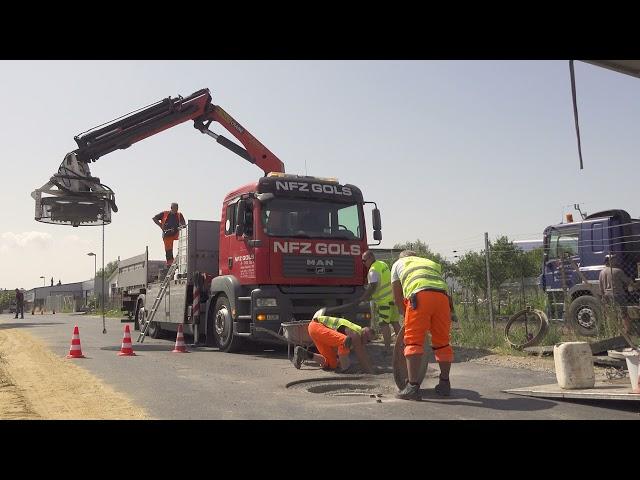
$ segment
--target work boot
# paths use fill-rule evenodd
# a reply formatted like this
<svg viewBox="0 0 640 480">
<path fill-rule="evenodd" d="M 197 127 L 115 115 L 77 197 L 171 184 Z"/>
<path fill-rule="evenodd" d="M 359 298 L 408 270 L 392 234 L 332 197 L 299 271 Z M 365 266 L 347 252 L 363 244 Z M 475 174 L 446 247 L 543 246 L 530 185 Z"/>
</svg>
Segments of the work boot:
<svg viewBox="0 0 640 480">
<path fill-rule="evenodd" d="M 307 359 L 307 354 L 306 350 L 302 347 L 300 346 L 296 346 L 294 350 L 293 359 L 293 364 L 296 369 L 300 369 L 302 364 L 305 359 Z"/>
<path fill-rule="evenodd" d="M 450 396 L 450 392 L 451 388 L 449 378 L 445 379 L 439 378 L 439 382 L 435 387 L 435 393 L 440 396 L 446 396 L 446 397 Z"/>
<path fill-rule="evenodd" d="M 339 368 L 341 367 L 336 368 L 335 372 L 341 374 L 354 374 L 359 373 L 359 368 L 355 364 L 351 364 L 350 366 L 345 369 Z"/>
<path fill-rule="evenodd" d="M 405 388 L 396 394 L 396 398 L 407 400 L 411 400 L 418 401 L 422 399 L 419 392 L 420 386 L 411 384 L 407 382 Z"/>
</svg>

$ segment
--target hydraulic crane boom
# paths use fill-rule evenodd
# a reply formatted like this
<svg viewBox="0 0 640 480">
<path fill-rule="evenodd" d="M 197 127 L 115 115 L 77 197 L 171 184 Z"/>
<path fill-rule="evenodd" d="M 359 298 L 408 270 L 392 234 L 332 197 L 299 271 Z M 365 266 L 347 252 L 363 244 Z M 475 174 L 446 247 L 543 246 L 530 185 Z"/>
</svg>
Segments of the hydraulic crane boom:
<svg viewBox="0 0 640 480">
<path fill-rule="evenodd" d="M 118 149 L 125 149 L 137 142 L 192 119 L 195 129 L 212 137 L 221 145 L 262 169 L 266 176 L 270 172 L 285 172 L 284 163 L 219 106 L 212 104 L 209 89 L 202 89 L 187 97 L 167 98 L 75 136 L 78 148 L 67 154 L 58 170 L 47 183 L 32 193 L 35 203 L 35 219 L 41 222 L 75 226 L 105 224 L 110 223 L 112 210 L 117 212 L 114 192 L 90 174 L 89 163 Z M 211 122 L 218 122 L 241 142 L 241 146 L 228 139 L 209 130 Z"/>
<path fill-rule="evenodd" d="M 118 149 L 125 149 L 137 142 L 192 119 L 196 129 L 215 138 L 217 142 L 262 169 L 266 175 L 271 172 L 284 172 L 284 164 L 270 151 L 226 112 L 220 107 L 211 103 L 212 98 L 208 89 L 202 89 L 187 97 L 167 98 L 142 109 L 73 137 L 79 146 L 75 152 L 79 161 L 84 162 L 95 161 L 102 156 Z M 222 136 L 211 132 L 208 127 L 214 121 L 219 123 L 240 141 L 244 148 Z"/>
</svg>

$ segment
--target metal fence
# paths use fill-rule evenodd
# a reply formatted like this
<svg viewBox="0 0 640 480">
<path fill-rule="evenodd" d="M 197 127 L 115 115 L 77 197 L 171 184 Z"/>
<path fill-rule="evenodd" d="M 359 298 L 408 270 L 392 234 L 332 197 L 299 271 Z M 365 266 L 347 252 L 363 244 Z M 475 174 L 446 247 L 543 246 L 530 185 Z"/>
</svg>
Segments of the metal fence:
<svg viewBox="0 0 640 480">
<path fill-rule="evenodd" d="M 67 313 L 74 312 L 80 309 L 82 305 L 82 298 L 78 298 L 71 295 L 53 295 L 46 297 L 44 304 L 44 312 L 54 312 Z"/>
<path fill-rule="evenodd" d="M 640 285 L 637 281 L 639 275 L 637 262 L 634 257 L 622 254 L 615 254 L 605 260 L 605 264 L 589 276 L 570 257 L 558 262 L 558 275 L 560 286 L 559 290 L 548 293 L 547 310 L 548 316 L 565 322 L 577 337 L 583 337 L 588 340 L 621 336 L 632 346 L 638 347 L 640 335 Z"/>
</svg>

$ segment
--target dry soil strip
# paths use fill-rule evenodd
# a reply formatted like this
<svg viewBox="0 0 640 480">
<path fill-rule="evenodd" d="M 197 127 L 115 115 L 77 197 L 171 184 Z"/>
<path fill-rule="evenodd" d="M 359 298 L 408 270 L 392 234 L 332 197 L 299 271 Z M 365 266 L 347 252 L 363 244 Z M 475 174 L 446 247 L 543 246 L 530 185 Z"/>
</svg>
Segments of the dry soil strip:
<svg viewBox="0 0 640 480">
<path fill-rule="evenodd" d="M 0 329 L 0 419 L 144 419 L 149 418 L 142 408 L 135 406 L 129 398 L 110 387 L 73 362 L 92 361 L 83 359 L 72 360 L 56 356 L 39 340 L 20 329 Z"/>
</svg>

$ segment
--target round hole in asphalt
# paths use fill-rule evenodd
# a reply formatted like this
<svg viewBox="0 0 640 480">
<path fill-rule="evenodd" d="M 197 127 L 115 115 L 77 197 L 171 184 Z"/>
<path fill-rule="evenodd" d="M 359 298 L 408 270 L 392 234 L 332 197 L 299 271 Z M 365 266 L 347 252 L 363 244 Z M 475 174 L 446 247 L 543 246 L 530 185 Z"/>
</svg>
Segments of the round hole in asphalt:
<svg viewBox="0 0 640 480">
<path fill-rule="evenodd" d="M 390 387 L 372 382 L 368 379 L 361 381 L 361 377 L 354 377 L 352 378 L 334 378 L 312 379 L 294 382 L 287 385 L 287 388 L 298 389 L 302 389 L 310 393 L 334 396 L 367 396 L 373 398 L 379 398 L 391 392 Z"/>
</svg>

